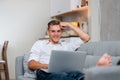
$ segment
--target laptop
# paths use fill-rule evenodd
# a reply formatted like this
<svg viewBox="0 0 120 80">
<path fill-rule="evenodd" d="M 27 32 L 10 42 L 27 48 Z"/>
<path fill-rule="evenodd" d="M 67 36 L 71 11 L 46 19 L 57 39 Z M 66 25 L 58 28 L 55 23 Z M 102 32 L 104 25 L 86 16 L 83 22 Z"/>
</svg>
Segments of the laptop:
<svg viewBox="0 0 120 80">
<path fill-rule="evenodd" d="M 86 52 L 78 51 L 63 51 L 53 50 L 51 54 L 50 60 L 48 68 L 48 72 L 62 72 L 77 71 L 83 71 L 84 64 L 86 55 Z"/>
</svg>

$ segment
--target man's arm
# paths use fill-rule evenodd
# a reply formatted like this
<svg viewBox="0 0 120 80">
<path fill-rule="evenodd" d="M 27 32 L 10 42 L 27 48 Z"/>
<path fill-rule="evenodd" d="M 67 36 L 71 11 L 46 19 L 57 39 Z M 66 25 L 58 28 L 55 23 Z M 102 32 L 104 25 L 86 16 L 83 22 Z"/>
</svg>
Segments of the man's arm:
<svg viewBox="0 0 120 80">
<path fill-rule="evenodd" d="M 81 29 L 72 25 L 71 23 L 67 22 L 61 22 L 60 25 L 61 23 L 61 28 L 64 29 L 65 29 L 66 26 L 70 27 L 73 31 L 74 30 L 83 41 L 85 43 L 89 41 L 90 40 L 90 36 L 85 32 Z"/>
<path fill-rule="evenodd" d="M 28 67 L 31 69 L 35 70 L 40 69 L 47 69 L 48 68 L 48 64 L 43 64 L 34 60 L 30 60 L 28 63 Z"/>
</svg>

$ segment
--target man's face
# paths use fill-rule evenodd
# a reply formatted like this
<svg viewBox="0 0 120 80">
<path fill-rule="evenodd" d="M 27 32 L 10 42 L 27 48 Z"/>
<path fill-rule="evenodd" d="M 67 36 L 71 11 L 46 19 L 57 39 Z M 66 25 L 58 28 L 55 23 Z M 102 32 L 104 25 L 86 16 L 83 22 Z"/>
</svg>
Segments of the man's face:
<svg viewBox="0 0 120 80">
<path fill-rule="evenodd" d="M 58 43 L 61 36 L 61 30 L 60 25 L 51 25 L 48 31 L 47 32 L 49 36 L 50 40 L 50 42 L 54 43 L 52 44 L 57 44 Z"/>
</svg>

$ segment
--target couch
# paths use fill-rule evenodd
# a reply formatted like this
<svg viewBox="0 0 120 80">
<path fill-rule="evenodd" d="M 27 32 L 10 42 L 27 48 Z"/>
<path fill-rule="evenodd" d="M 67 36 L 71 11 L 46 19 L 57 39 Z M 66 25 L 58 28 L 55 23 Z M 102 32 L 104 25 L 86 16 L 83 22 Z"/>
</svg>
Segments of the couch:
<svg viewBox="0 0 120 80">
<path fill-rule="evenodd" d="M 86 75 L 85 80 L 112 80 L 117 79 L 115 80 L 120 80 L 120 66 L 117 66 L 118 59 L 119 61 L 120 59 L 120 41 L 106 41 L 102 42 L 89 42 L 81 45 L 77 50 L 78 51 L 85 51 L 87 54 L 84 65 L 84 67 L 83 71 Z M 28 78 L 24 77 L 25 69 L 23 68 L 27 68 L 24 66 L 28 64 L 26 63 L 25 59 L 25 56 L 18 56 L 17 58 L 16 56 L 15 68 L 16 76 L 16 80 L 35 80 L 35 78 Z M 102 67 L 96 66 L 96 64 L 98 60 L 104 53 L 107 53 L 111 55 L 112 59 L 112 66 L 108 67 Z M 28 58 L 29 56 L 27 55 L 26 57 Z"/>
</svg>

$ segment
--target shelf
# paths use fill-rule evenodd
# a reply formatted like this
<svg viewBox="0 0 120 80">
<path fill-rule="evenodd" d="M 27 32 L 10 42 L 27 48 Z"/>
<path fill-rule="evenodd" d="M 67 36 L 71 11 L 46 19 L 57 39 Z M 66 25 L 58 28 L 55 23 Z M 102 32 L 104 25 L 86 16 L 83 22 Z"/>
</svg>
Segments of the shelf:
<svg viewBox="0 0 120 80">
<path fill-rule="evenodd" d="M 57 17 L 61 17 L 66 15 L 75 13 L 80 12 L 84 12 L 82 13 L 87 12 L 88 12 L 88 6 L 84 6 L 84 7 L 79 8 L 75 10 L 73 10 L 63 13 L 53 16 L 52 17 L 52 18 Z"/>
</svg>

